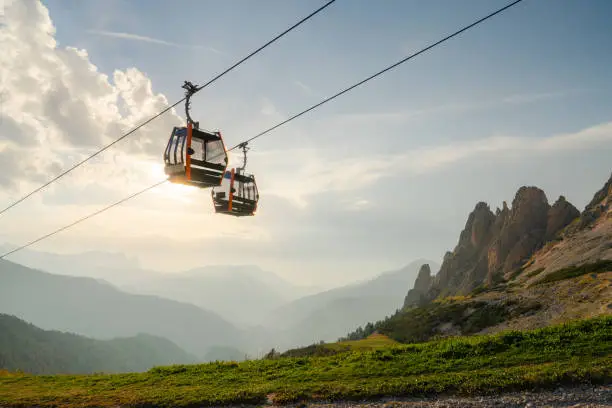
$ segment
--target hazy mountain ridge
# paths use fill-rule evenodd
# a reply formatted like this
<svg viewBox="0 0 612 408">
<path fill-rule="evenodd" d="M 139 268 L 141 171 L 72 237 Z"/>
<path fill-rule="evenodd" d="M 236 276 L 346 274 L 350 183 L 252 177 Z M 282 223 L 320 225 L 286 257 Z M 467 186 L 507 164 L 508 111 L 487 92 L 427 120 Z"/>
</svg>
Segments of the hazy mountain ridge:
<svg viewBox="0 0 612 408">
<path fill-rule="evenodd" d="M 278 333 L 270 341 L 278 349 L 283 349 L 306 345 L 321 341 L 332 341 L 363 324 L 371 320 L 393 314 L 400 307 L 405 294 L 406 288 L 410 287 L 418 271 L 418 267 L 427 260 L 419 259 L 398 270 L 384 272 L 373 278 L 360 282 L 332 289 L 298 299 L 287 304 L 271 313 L 262 325 L 269 330 Z M 433 266 L 436 262 L 429 261 Z"/>
<path fill-rule="evenodd" d="M 73 254 L 54 254 L 28 249 L 11 256 L 17 264 L 58 275 L 88 277 L 115 287 L 123 291 L 135 294 L 153 295 L 181 302 L 186 302 L 216 313 L 233 324 L 246 327 L 256 325 L 271 311 L 292 300 L 320 291 L 318 287 L 296 285 L 271 272 L 266 271 L 255 265 L 211 265 L 178 272 L 164 272 L 142 269 L 137 259 L 120 253 L 111 253 L 95 251 Z"/>
<path fill-rule="evenodd" d="M 288 292 L 296 287 L 273 274 L 252 266 L 215 266 L 199 268 L 176 274 L 154 274 L 147 279 L 142 279 L 142 287 L 118 288 L 100 279 L 50 274 L 5 261 L 0 261 L 0 312 L 12 314 L 32 322 L 44 329 L 68 331 L 100 339 L 135 335 L 142 332 L 170 339 L 188 352 L 211 359 L 229 356 L 260 355 L 272 347 L 287 348 L 336 338 L 372 319 L 393 313 L 401 302 L 403 290 L 414 277 L 419 260 L 400 270 L 387 272 L 369 280 L 307 296 L 287 302 L 287 298 L 295 295 Z M 239 329 L 215 313 L 196 306 L 195 302 L 214 306 L 230 315 L 241 314 L 248 328 Z M 281 319 L 260 318 L 266 307 L 272 310 L 271 315 Z M 251 306 L 265 296 L 269 298 L 256 306 Z M 215 356 L 214 349 L 221 353 Z M 274 315 L 280 311 L 287 313 Z M 132 292 L 155 294 L 136 294 Z"/>
<path fill-rule="evenodd" d="M 127 372 L 142 372 L 159 365 L 184 364 L 198 363 L 200 360 L 186 352 L 169 340 L 145 334 L 138 334 L 132 337 L 103 340 L 96 340 L 72 333 L 43 330 L 12 315 L 0 314 L 0 368 L 12 371 L 19 370 L 34 374 L 82 374 L 98 372 L 114 373 Z"/>
<path fill-rule="evenodd" d="M 98 339 L 132 336 L 143 333 L 167 338 L 185 350 L 198 356 L 202 356 L 209 351 L 210 347 L 222 345 L 242 348 L 243 339 L 242 332 L 216 314 L 187 303 L 183 303 L 154 296 L 130 294 L 119 290 L 109 285 L 101 283 L 92 278 L 61 276 L 35 270 L 7 261 L 0 261 L 0 312 L 13 315 L 30 322 L 43 329 L 67 331 Z"/>
<path fill-rule="evenodd" d="M 252 265 L 216 265 L 192 269 L 187 272 L 159 274 L 139 280 L 130 285 L 123 285 L 121 288 L 132 293 L 150 294 L 191 303 L 203 308 L 214 311 L 235 324 L 243 326 L 255 326 L 270 312 L 290 301 L 315 290 L 315 288 L 297 286 L 281 278 L 277 275 Z"/>
</svg>

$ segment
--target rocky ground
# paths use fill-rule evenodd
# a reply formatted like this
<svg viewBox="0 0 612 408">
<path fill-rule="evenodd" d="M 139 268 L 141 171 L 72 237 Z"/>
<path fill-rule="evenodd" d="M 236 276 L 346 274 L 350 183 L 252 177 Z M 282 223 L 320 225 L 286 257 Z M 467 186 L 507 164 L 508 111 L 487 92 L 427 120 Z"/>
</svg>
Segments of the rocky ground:
<svg viewBox="0 0 612 408">
<path fill-rule="evenodd" d="M 360 407 L 367 408 L 440 408 L 481 407 L 533 408 L 554 407 L 566 407 L 595 408 L 612 407 L 612 384 L 605 386 L 585 386 L 570 388 L 559 388 L 554 391 L 532 392 L 517 392 L 494 396 L 472 397 L 447 397 L 434 399 L 400 398 L 395 399 L 390 398 L 376 402 L 352 402 L 294 404 L 289 407 L 336 408 Z"/>
<path fill-rule="evenodd" d="M 493 333 L 505 330 L 527 330 L 557 324 L 576 319 L 590 318 L 601 315 L 612 314 L 612 271 L 593 275 L 587 275 L 566 280 L 547 285 L 537 285 L 526 288 L 521 287 L 504 291 L 487 293 L 477 297 L 475 299 L 494 302 L 503 299 L 514 299 L 523 304 L 530 302 L 536 302 L 542 305 L 541 309 L 514 319 L 484 329 L 480 334 Z"/>
</svg>

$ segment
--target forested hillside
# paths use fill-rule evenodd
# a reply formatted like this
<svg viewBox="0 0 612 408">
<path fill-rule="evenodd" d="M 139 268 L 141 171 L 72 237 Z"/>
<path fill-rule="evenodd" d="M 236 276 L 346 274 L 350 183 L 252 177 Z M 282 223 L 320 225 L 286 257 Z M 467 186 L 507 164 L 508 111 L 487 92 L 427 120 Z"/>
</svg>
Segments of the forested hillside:
<svg viewBox="0 0 612 408">
<path fill-rule="evenodd" d="M 0 314 L 0 369 L 12 371 L 21 371 L 34 374 L 78 374 L 100 372 L 112 373 L 145 371 L 154 366 L 162 365 L 195 363 L 199 360 L 194 356 L 187 353 L 175 344 L 163 338 L 142 334 L 132 337 L 107 340 L 96 340 L 70 333 L 43 330 L 14 316 L 4 314 Z"/>
</svg>

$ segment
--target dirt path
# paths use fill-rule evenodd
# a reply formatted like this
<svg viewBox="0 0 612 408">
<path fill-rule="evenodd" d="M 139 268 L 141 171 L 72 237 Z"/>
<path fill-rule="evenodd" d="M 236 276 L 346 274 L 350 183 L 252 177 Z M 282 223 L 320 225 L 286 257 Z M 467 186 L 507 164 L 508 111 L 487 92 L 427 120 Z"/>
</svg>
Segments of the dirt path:
<svg viewBox="0 0 612 408">
<path fill-rule="evenodd" d="M 289 407 L 338 408 L 358 407 L 367 408 L 459 408 L 467 407 L 472 408 L 480 407 L 515 408 L 571 407 L 579 408 L 612 408 L 612 385 L 603 386 L 568 388 L 560 388 L 554 391 L 534 392 L 519 392 L 503 394 L 498 396 L 474 397 L 448 397 L 436 399 L 423 399 L 409 398 L 387 399 L 377 402 L 366 402 L 312 403 L 287 406 Z"/>
</svg>

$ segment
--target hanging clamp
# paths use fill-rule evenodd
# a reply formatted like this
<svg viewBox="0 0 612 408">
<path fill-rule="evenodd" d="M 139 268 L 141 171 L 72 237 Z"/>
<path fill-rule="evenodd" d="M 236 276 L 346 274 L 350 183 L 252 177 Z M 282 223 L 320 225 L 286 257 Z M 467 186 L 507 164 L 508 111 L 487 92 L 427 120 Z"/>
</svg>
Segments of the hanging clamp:
<svg viewBox="0 0 612 408">
<path fill-rule="evenodd" d="M 248 142 L 244 142 L 238 145 L 238 147 L 242 149 L 243 153 L 243 163 L 242 167 L 238 168 L 242 171 L 244 171 L 246 167 L 247 161 L 247 152 L 250 148 L 246 145 L 248 145 Z"/>
<path fill-rule="evenodd" d="M 186 98 L 185 107 L 185 111 L 188 122 L 191 123 L 197 130 L 199 127 L 199 122 L 194 122 L 191 117 L 189 112 L 190 106 L 190 99 L 193 94 L 199 90 L 197 86 L 192 84 L 190 81 L 184 81 L 182 88 L 186 90 L 185 93 Z"/>
</svg>

